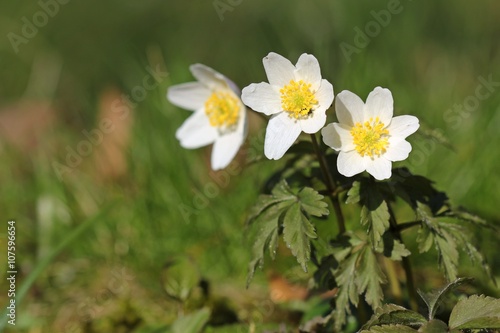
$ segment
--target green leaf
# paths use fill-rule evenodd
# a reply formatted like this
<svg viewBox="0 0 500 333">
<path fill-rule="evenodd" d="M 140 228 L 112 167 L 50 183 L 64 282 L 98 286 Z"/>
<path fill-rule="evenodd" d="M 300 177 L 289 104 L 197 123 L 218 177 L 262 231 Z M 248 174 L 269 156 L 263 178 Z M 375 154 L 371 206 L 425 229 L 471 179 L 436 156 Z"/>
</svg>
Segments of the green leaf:
<svg viewBox="0 0 500 333">
<path fill-rule="evenodd" d="M 469 232 L 466 228 L 455 223 L 444 223 L 439 223 L 441 228 L 447 230 L 450 234 L 457 242 L 459 248 L 464 249 L 473 264 L 479 264 L 485 274 L 496 284 L 495 277 L 490 268 L 486 260 L 473 244 L 473 232 Z"/>
<path fill-rule="evenodd" d="M 328 204 L 323 201 L 324 196 L 320 194 L 312 188 L 306 187 L 299 191 L 297 196 L 303 210 L 310 215 L 320 217 L 324 215 L 329 215 Z"/>
<path fill-rule="evenodd" d="M 249 270 L 247 278 L 247 289 L 253 277 L 256 268 L 263 265 L 264 255 L 266 247 L 268 247 L 271 256 L 274 260 L 278 241 L 278 234 L 279 218 L 283 211 L 274 206 L 267 210 L 256 222 L 254 226 L 257 230 L 253 247 L 253 256 L 252 260 L 249 264 L 248 269 Z"/>
<path fill-rule="evenodd" d="M 445 296 L 450 292 L 454 290 L 465 283 L 472 281 L 472 279 L 468 278 L 459 278 L 454 281 L 449 283 L 442 288 L 433 292 L 427 293 L 421 292 L 423 291 L 417 290 L 417 291 L 428 307 L 429 313 L 429 320 L 434 319 L 435 314 L 440 304 Z"/>
<path fill-rule="evenodd" d="M 347 194 L 347 198 L 348 197 L 346 201 L 347 204 L 351 204 L 358 203 L 360 200 L 360 193 L 361 183 L 358 181 L 354 181 L 356 182 L 353 182 L 352 186 L 349 190 Z"/>
<path fill-rule="evenodd" d="M 454 281 L 457 277 L 457 268 L 458 264 L 459 256 L 456 243 L 453 237 L 445 230 L 441 230 L 441 235 L 437 233 L 434 237 L 436 247 L 438 251 L 439 261 L 440 266 L 444 268 L 445 275 L 449 281 Z"/>
<path fill-rule="evenodd" d="M 310 258 L 311 249 L 310 240 L 317 237 L 314 227 L 307 218 L 301 211 L 301 206 L 298 202 L 290 207 L 284 217 L 284 223 L 283 236 L 286 243 L 301 266 L 307 273 L 307 263 Z"/>
<path fill-rule="evenodd" d="M 420 333 L 447 333 L 449 332 L 448 327 L 443 321 L 435 319 L 433 319 L 422 326 L 418 331 Z"/>
<path fill-rule="evenodd" d="M 360 256 L 356 276 L 356 282 L 358 286 L 358 293 L 362 293 L 366 291 L 365 296 L 366 302 L 374 308 L 381 306 L 381 301 L 383 298 L 383 292 L 381 286 L 382 283 L 387 283 L 386 278 L 379 265 L 375 254 L 369 246 L 363 248 Z"/>
<path fill-rule="evenodd" d="M 433 181 L 422 176 L 413 175 L 408 168 L 394 168 L 392 171 L 392 175 L 391 179 L 395 182 L 392 185 L 396 194 L 408 203 L 412 207 L 416 210 L 418 202 L 428 203 L 429 199 L 433 197 L 439 192 L 433 186 L 434 182 Z"/>
<path fill-rule="evenodd" d="M 370 329 L 374 326 L 387 325 L 401 325 L 419 327 L 428 321 L 420 314 L 416 312 L 412 311 L 400 306 L 393 304 L 387 304 L 376 309 L 374 314 L 371 318 L 362 328 L 364 330 Z"/>
<path fill-rule="evenodd" d="M 445 215 L 448 216 L 477 225 L 483 227 L 494 229 L 496 229 L 496 226 L 492 224 L 488 224 L 487 221 L 482 218 L 478 216 L 468 212 L 462 208 L 457 208 L 459 209 L 454 209 L 446 213 Z"/>
<path fill-rule="evenodd" d="M 367 232 L 374 247 L 377 247 L 382 238 L 382 236 L 389 227 L 390 223 L 389 222 L 390 216 L 387 204 L 381 192 L 377 189 L 375 184 L 371 182 L 363 182 L 361 185 L 361 202 L 362 206 L 361 213 L 361 224 L 368 227 Z"/>
<path fill-rule="evenodd" d="M 411 174 L 407 168 L 397 168 L 392 171 L 391 179 L 395 182 L 391 184 L 395 193 L 409 204 L 413 209 L 417 210 L 419 203 L 427 205 L 431 208 L 431 212 L 436 213 L 444 208 L 448 206 L 448 198 L 444 192 L 441 192 L 434 188 L 432 181 L 424 177 Z"/>
<path fill-rule="evenodd" d="M 253 220 L 255 225 L 253 228 L 257 230 L 253 247 L 253 256 L 252 260 L 249 264 L 249 273 L 247 279 L 247 287 L 253 277 L 257 266 L 262 266 L 264 255 L 267 247 L 272 259 L 275 259 L 279 233 L 280 229 L 280 222 L 283 222 L 283 236 L 286 243 L 304 270 L 307 270 L 307 262 L 310 260 L 311 250 L 310 240 L 317 237 L 314 227 L 309 220 L 309 216 L 316 216 L 320 217 L 329 213 L 326 202 L 323 201 L 324 197 L 313 189 L 308 187 L 302 188 L 296 195 L 290 187 L 284 178 L 273 187 L 271 195 L 261 195 L 257 204 L 253 207 L 248 219 L 251 223 Z"/>
<path fill-rule="evenodd" d="M 205 325 L 208 321 L 211 313 L 209 308 L 204 308 L 194 313 L 180 318 L 176 320 L 173 324 L 171 328 L 172 333 L 200 333 Z"/>
<path fill-rule="evenodd" d="M 347 315 L 350 311 L 350 304 L 357 306 L 360 294 L 365 293 L 365 300 L 374 308 L 381 305 L 381 300 L 383 296 L 380 284 L 385 282 L 385 277 L 377 262 L 376 255 L 373 251 L 370 243 L 354 235 L 348 233 L 341 237 L 332 244 L 335 249 L 334 255 L 339 265 L 334 270 L 335 281 L 339 288 L 335 302 L 335 309 L 332 314 L 334 321 L 335 328 L 340 331 L 342 326 L 346 321 Z"/>
<path fill-rule="evenodd" d="M 449 323 L 450 328 L 455 329 L 469 329 L 492 328 L 500 328 L 500 300 L 482 295 L 473 295 L 458 302 L 451 312 Z"/>
<path fill-rule="evenodd" d="M 358 288 L 355 282 L 356 271 L 357 267 L 357 262 L 362 251 L 358 251 L 358 252 L 350 254 L 345 260 L 341 261 L 339 266 L 335 273 L 335 277 L 339 290 L 335 302 L 335 309 L 333 313 L 334 325 L 337 331 L 341 331 L 342 326 L 346 321 L 347 315 L 345 314 L 350 313 L 350 303 L 357 306 L 359 298 Z"/>
<path fill-rule="evenodd" d="M 247 219 L 247 224 L 251 223 L 254 220 L 260 215 L 268 208 L 274 205 L 282 203 L 280 207 L 284 209 L 291 204 L 296 201 L 297 197 L 292 191 L 285 179 L 283 179 L 273 187 L 271 195 L 260 195 L 258 199 L 256 204 L 250 209 L 249 215 Z"/>
<path fill-rule="evenodd" d="M 273 197 L 278 198 L 280 198 L 284 200 L 294 200 L 296 197 L 294 193 L 293 193 L 286 180 L 282 179 L 279 183 L 275 185 L 271 192 Z"/>
<path fill-rule="evenodd" d="M 394 238 L 391 232 L 386 232 L 383 236 L 383 242 L 381 242 L 375 247 L 375 251 L 379 253 L 383 253 L 384 255 L 392 260 L 399 261 L 404 257 L 409 256 L 411 253 L 405 246 L 402 242 Z"/>
<path fill-rule="evenodd" d="M 331 290 L 335 287 L 334 270 L 338 265 L 337 261 L 333 255 L 329 255 L 322 258 L 313 276 L 314 278 L 314 288 L 321 290 Z"/>
<path fill-rule="evenodd" d="M 426 223 L 425 224 L 431 228 L 435 226 L 436 222 L 434 218 L 434 215 L 431 209 L 428 205 L 421 202 L 417 202 L 416 212 L 419 219 Z"/>
<path fill-rule="evenodd" d="M 435 241 L 434 238 L 434 234 L 431 230 L 427 225 L 421 225 L 420 229 L 418 230 L 417 237 L 418 248 L 420 253 L 423 253 L 429 251 L 432 247 Z"/>
<path fill-rule="evenodd" d="M 281 197 L 275 197 L 271 195 L 260 195 L 256 204 L 250 209 L 249 216 L 247 217 L 246 224 L 248 225 L 256 219 L 265 210 L 271 206 L 284 201 L 288 199 L 287 198 Z"/>
<path fill-rule="evenodd" d="M 401 325 L 386 325 L 382 326 L 375 326 L 373 327 L 369 330 L 363 330 L 359 333 L 417 333 L 418 331 L 409 327 Z"/>
<path fill-rule="evenodd" d="M 450 282 L 457 278 L 457 269 L 459 258 L 459 253 L 456 246 L 464 244 L 457 244 L 457 240 L 447 229 L 446 225 L 438 221 L 433 215 L 433 213 L 430 207 L 418 202 L 416 211 L 418 216 L 424 223 L 418 233 L 417 241 L 419 244 L 419 249 L 420 253 L 428 251 L 433 241 L 438 254 L 438 261 L 440 266 L 444 271 L 445 275 Z"/>
</svg>

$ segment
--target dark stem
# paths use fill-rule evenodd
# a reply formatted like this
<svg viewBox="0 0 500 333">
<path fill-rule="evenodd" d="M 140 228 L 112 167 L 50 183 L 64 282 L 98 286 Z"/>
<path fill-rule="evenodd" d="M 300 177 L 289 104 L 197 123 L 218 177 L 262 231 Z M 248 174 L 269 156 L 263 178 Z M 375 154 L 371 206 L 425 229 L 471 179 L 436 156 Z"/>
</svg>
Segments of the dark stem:
<svg viewBox="0 0 500 333">
<path fill-rule="evenodd" d="M 346 231 L 344 218 L 341 209 L 336 190 L 338 189 L 334 181 L 330 172 L 329 172 L 325 158 L 321 151 L 315 134 L 311 134 L 311 138 L 314 149 L 317 156 L 324 179 L 328 190 L 329 196 L 332 202 L 335 212 L 338 224 L 339 234 L 342 234 Z"/>
<path fill-rule="evenodd" d="M 409 298 L 410 308 L 415 311 L 418 311 L 418 304 L 417 300 L 418 298 L 416 290 L 413 276 L 411 263 L 409 257 L 402 257 L 402 265 L 405 272 L 406 278 L 406 285 L 408 293 Z M 401 236 L 401 227 L 397 223 L 393 210 L 389 203 L 387 203 L 388 209 L 390 216 L 390 228 L 397 240 L 404 244 Z M 409 224 L 414 224 L 414 222 L 410 222 Z"/>
<path fill-rule="evenodd" d="M 418 220 L 420 221 L 414 221 L 397 224 L 396 229 L 397 230 L 400 232 L 404 230 L 415 226 L 423 224 L 422 223 L 422 221 Z"/>
</svg>

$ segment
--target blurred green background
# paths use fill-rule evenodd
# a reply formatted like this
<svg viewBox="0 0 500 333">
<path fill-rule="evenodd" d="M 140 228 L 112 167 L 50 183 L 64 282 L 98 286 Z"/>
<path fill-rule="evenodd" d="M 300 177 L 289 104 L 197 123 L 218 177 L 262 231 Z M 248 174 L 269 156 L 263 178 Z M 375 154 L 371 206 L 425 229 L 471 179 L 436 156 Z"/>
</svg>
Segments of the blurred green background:
<svg viewBox="0 0 500 333">
<path fill-rule="evenodd" d="M 260 191 L 260 185 L 281 163 L 267 161 L 232 173 L 210 173 L 208 148 L 192 151 L 182 150 L 173 134 L 190 113 L 167 103 L 165 96 L 168 86 L 193 80 L 187 66 L 200 62 L 222 72 L 242 87 L 254 82 L 266 81 L 261 59 L 273 50 L 295 62 L 301 53 L 313 53 L 319 60 L 324 78 L 333 83 L 336 94 L 346 88 L 364 99 L 375 86 L 389 87 L 394 96 L 396 114 L 413 114 L 422 121 L 421 131 L 410 140 L 415 150 L 403 165 L 436 181 L 437 188 L 448 192 L 454 204 L 463 206 L 499 225 L 500 179 L 500 70 L 500 2 L 495 0 L 465 1 L 297 1 L 226 0 L 160 1 L 50 1 L 0 2 L 0 73 L 0 171 L 1 253 L 6 251 L 7 220 L 16 220 L 17 287 L 36 274 L 36 279 L 17 309 L 17 325 L 10 331 L 31 332 L 161 332 L 183 312 L 207 303 L 226 319 L 233 315 L 245 322 L 288 321 L 275 304 L 272 292 L 295 295 L 307 277 L 286 253 L 274 263 L 268 261 L 248 291 L 244 288 L 251 247 L 244 236 L 244 216 Z M 177 258 L 188 267 L 193 279 L 203 278 L 205 286 L 189 305 L 175 300 L 165 290 L 163 278 Z M 263 120 L 252 115 L 246 151 L 262 151 Z M 498 245 L 489 234 L 482 234 L 483 248 L 495 271 L 499 275 Z M 102 119 L 110 119 L 113 128 L 94 137 L 95 144 L 81 144 L 102 127 Z M 439 279 L 434 256 L 416 263 Z M 0 305 L 7 303 L 5 274 L 2 268 Z M 67 155 L 80 148 L 86 156 L 73 157 L 74 167 L 67 167 Z M 273 311 L 262 310 L 271 298 Z M 241 166 L 246 158 L 244 151 L 237 158 Z M 0 266 L 7 267 L 5 254 L 1 256 Z M 447 138 L 448 143 L 438 142 L 437 137 Z M 57 247 L 69 241 L 61 252 Z M 485 87 L 484 80 L 495 82 Z M 465 267 L 462 273 L 475 271 Z"/>
</svg>

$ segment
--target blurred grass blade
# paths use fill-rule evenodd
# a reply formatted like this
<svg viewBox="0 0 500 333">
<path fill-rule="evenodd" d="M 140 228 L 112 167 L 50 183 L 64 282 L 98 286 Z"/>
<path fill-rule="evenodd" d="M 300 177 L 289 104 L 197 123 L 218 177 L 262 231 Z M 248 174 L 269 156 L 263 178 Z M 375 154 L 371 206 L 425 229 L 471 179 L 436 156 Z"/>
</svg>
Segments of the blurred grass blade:
<svg viewBox="0 0 500 333">
<path fill-rule="evenodd" d="M 91 226 L 97 221 L 102 219 L 114 205 L 116 203 L 112 202 L 105 207 L 97 214 L 89 218 L 77 227 L 51 252 L 43 259 L 39 261 L 34 269 L 26 278 L 18 289 L 16 296 L 16 308 L 18 309 L 27 292 L 38 277 L 49 265 L 67 246 L 71 244 L 87 230 Z M 1 314 L 0 325 L 0 332 L 3 332 L 9 318 L 7 315 L 9 309 L 5 309 Z"/>
</svg>

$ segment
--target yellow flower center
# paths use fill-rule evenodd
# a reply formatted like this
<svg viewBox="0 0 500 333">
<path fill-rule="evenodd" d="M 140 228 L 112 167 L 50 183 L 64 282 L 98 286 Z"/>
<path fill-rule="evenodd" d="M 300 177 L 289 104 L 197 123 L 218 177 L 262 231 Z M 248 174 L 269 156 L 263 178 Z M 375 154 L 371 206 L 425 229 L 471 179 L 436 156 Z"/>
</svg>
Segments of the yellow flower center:
<svg viewBox="0 0 500 333">
<path fill-rule="evenodd" d="M 380 122 L 379 116 L 374 119 L 371 118 L 363 124 L 359 122 L 354 125 L 350 132 L 352 136 L 356 151 L 362 156 L 368 155 L 368 156 L 372 157 L 376 154 L 379 158 L 381 154 L 385 153 L 389 144 L 388 139 L 389 131 L 383 127 L 385 127 L 384 123 Z"/>
<path fill-rule="evenodd" d="M 210 121 L 210 125 L 214 127 L 225 128 L 230 127 L 236 124 L 238 120 L 239 116 L 240 104 L 237 98 L 230 92 L 219 91 L 211 94 L 209 98 L 205 101 L 205 111 Z"/>
<path fill-rule="evenodd" d="M 291 116 L 297 119 L 307 116 L 312 110 L 314 105 L 318 103 L 313 92 L 311 90 L 311 84 L 307 84 L 302 80 L 298 81 L 291 80 L 289 84 L 280 89 L 281 97 L 281 101 L 283 110 L 289 112 Z"/>
</svg>

